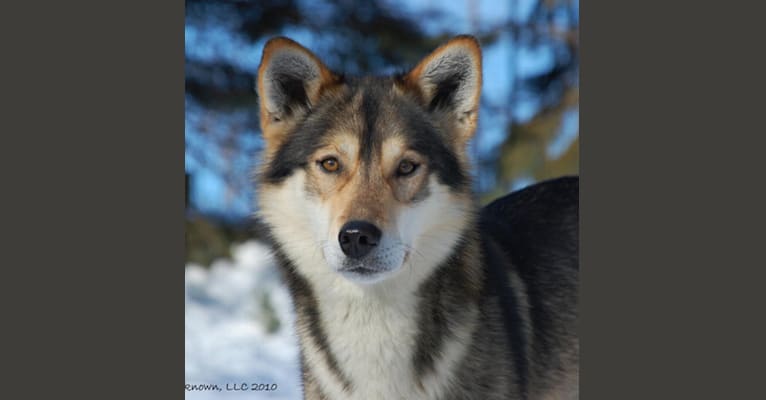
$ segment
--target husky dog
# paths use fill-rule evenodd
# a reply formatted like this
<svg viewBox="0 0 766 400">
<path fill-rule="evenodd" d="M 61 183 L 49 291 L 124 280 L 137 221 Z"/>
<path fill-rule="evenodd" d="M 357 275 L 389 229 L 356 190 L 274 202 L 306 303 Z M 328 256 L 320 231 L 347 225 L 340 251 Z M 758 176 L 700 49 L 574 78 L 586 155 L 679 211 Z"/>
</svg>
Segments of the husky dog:
<svg viewBox="0 0 766 400">
<path fill-rule="evenodd" d="M 472 196 L 467 145 L 476 128 L 482 77 L 480 45 L 472 36 L 457 36 L 433 52 L 408 73 L 390 77 L 346 77 L 329 70 L 317 56 L 289 38 L 274 38 L 265 45 L 257 79 L 261 126 L 266 144 L 259 174 L 259 217 L 266 226 L 295 305 L 305 399 L 413 400 L 418 399 L 577 399 L 579 347 L 576 329 L 578 294 L 578 178 L 563 178 L 538 184 L 500 199 L 480 210 Z"/>
</svg>

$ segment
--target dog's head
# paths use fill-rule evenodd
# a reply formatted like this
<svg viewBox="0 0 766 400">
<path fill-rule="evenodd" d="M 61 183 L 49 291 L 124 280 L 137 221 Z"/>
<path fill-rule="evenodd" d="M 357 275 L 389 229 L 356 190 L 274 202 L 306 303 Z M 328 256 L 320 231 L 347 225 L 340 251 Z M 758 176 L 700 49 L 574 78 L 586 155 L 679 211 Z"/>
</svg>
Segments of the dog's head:
<svg viewBox="0 0 766 400">
<path fill-rule="evenodd" d="M 314 54 L 290 39 L 276 38 L 266 44 L 258 72 L 257 89 L 260 101 L 260 121 L 266 144 L 264 160 L 259 171 L 259 212 L 285 253 L 304 274 L 317 276 L 337 273 L 355 282 L 376 283 L 409 268 L 412 279 L 426 275 L 449 255 L 472 217 L 472 204 L 466 147 L 476 128 L 481 84 L 481 49 L 473 37 L 459 36 L 434 51 L 407 74 L 391 77 L 346 78 L 331 71 Z"/>
</svg>

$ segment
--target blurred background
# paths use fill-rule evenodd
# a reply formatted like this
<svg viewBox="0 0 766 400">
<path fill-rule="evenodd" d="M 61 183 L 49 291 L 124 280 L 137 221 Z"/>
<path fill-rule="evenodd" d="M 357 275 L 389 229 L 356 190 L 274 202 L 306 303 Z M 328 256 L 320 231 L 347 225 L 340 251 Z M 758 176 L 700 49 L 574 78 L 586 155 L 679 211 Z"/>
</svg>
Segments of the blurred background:
<svg viewBox="0 0 766 400">
<path fill-rule="evenodd" d="M 483 204 L 502 194 L 548 178 L 578 173 L 579 153 L 579 57 L 579 3 L 575 0 L 365 0 L 295 0 L 209 1 L 187 0 L 185 27 L 185 95 L 187 290 L 187 382 L 225 383 L 227 379 L 280 379 L 281 393 L 263 393 L 263 398 L 299 398 L 292 388 L 283 387 L 297 384 L 294 339 L 290 336 L 291 314 L 288 296 L 275 276 L 268 252 L 257 240 L 261 233 L 252 220 L 257 195 L 251 178 L 263 143 L 259 131 L 255 75 L 264 43 L 274 35 L 288 36 L 315 52 L 331 69 L 351 74 L 385 74 L 405 71 L 452 35 L 470 33 L 482 43 L 484 80 L 478 129 L 470 150 L 475 169 L 474 185 Z M 268 368 L 253 367 L 253 358 L 267 361 Z M 243 347 L 251 349 L 244 355 L 230 349 Z"/>
</svg>

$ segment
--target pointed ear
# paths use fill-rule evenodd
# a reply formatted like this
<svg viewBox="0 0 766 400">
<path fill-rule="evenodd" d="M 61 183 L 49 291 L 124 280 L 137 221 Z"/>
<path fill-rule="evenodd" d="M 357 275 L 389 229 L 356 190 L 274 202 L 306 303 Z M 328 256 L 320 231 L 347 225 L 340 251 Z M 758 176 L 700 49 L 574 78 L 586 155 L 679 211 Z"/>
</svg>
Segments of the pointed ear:
<svg viewBox="0 0 766 400">
<path fill-rule="evenodd" d="M 473 36 L 462 35 L 454 38 L 434 51 L 424 59 L 403 78 L 406 88 L 415 91 L 430 112 L 448 112 L 454 119 L 458 137 L 465 143 L 472 137 L 476 129 L 482 81 L 481 49 L 477 40 Z"/>
<path fill-rule="evenodd" d="M 285 37 L 277 37 L 268 41 L 264 48 L 260 65 L 258 69 L 257 90 L 260 106 L 260 125 L 268 145 L 276 144 L 296 117 L 310 111 L 324 90 L 339 83 L 340 78 L 329 70 L 314 54 L 299 44 Z"/>
</svg>

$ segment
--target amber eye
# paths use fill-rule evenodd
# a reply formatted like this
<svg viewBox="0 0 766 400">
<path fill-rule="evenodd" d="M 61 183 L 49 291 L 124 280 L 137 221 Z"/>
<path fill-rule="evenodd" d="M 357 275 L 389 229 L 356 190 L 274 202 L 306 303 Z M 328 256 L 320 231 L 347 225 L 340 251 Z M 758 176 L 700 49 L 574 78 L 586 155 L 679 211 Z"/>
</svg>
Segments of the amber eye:
<svg viewBox="0 0 766 400">
<path fill-rule="evenodd" d="M 406 176 L 412 174 L 417 168 L 418 166 L 419 165 L 407 160 L 404 160 L 400 162 L 397 170 L 397 174 L 400 176 Z"/>
<path fill-rule="evenodd" d="M 321 167 L 327 172 L 336 172 L 339 168 L 340 165 L 338 160 L 334 157 L 330 157 L 325 159 L 320 162 Z"/>
</svg>

